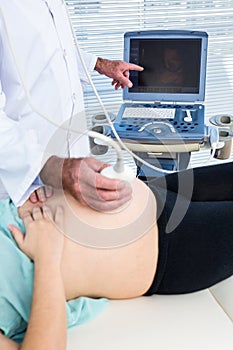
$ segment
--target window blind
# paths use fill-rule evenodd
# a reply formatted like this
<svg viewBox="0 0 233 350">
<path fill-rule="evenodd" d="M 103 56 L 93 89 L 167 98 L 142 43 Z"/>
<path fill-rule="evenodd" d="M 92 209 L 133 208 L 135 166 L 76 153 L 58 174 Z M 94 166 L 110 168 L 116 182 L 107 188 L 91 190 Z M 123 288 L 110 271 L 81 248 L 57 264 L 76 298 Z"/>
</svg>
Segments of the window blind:
<svg viewBox="0 0 233 350">
<path fill-rule="evenodd" d="M 224 113 L 233 115 L 233 0 L 189 0 L 184 1 L 170 0 L 155 1 L 147 0 L 119 0 L 115 1 L 107 0 L 66 0 L 71 19 L 81 48 L 98 56 L 111 59 L 123 59 L 123 36 L 126 31 L 156 29 L 181 29 L 205 31 L 209 34 L 205 106 L 207 120 L 210 116 Z M 122 100 L 122 91 L 115 91 L 111 85 L 111 81 L 104 76 L 93 72 L 93 80 L 100 95 L 108 111 L 116 113 Z M 87 87 L 85 91 L 85 101 L 87 116 L 91 116 L 102 111 L 91 88 Z M 201 155 L 197 152 L 196 157 L 198 162 Z"/>
</svg>

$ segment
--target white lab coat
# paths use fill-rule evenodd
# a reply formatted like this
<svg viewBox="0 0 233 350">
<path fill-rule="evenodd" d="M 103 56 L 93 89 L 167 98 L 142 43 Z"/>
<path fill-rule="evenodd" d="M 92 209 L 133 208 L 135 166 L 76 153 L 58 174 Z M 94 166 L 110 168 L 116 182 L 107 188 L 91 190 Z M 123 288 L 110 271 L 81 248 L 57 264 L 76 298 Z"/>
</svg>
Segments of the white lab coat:
<svg viewBox="0 0 233 350">
<path fill-rule="evenodd" d="M 53 154 L 60 156 L 84 156 L 88 154 L 88 147 L 87 136 L 80 138 L 80 132 L 86 131 L 82 85 L 87 79 L 80 62 L 78 54 L 73 42 L 70 26 L 62 0 L 0 0 L 0 132 L 0 199 L 9 195 L 17 206 L 23 203 L 32 191 L 36 188 L 33 184 L 46 160 Z M 97 59 L 94 55 L 83 53 L 86 64 L 90 72 L 94 67 Z M 67 126 L 79 133 L 68 134 Z M 67 151 L 67 140 L 71 138 L 68 153 Z M 72 111 L 75 117 L 70 119 Z"/>
</svg>

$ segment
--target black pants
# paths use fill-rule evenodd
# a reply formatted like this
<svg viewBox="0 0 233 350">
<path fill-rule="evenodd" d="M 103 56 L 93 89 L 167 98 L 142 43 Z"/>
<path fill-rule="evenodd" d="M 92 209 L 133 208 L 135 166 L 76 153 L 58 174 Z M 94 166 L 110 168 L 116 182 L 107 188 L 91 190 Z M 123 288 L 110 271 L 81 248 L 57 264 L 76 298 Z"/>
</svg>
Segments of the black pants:
<svg viewBox="0 0 233 350">
<path fill-rule="evenodd" d="M 155 194 L 158 204 L 159 250 L 159 257 L 157 271 L 153 282 L 146 295 L 157 294 L 173 294 L 193 292 L 206 288 L 233 275 L 233 162 L 217 165 L 187 170 L 149 181 L 149 186 Z"/>
</svg>

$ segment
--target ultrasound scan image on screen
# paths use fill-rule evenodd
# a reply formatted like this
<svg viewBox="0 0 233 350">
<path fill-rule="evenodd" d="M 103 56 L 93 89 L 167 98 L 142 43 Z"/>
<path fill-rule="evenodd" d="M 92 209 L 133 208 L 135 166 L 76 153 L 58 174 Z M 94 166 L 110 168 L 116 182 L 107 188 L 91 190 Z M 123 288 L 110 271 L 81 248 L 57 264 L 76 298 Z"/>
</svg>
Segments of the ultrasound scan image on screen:
<svg viewBox="0 0 233 350">
<path fill-rule="evenodd" d="M 179 39 L 131 39 L 130 46 L 130 61 L 144 67 L 144 71 L 140 72 L 134 71 L 131 77 L 134 86 L 128 92 L 148 93 L 189 94 L 198 94 L 200 87 L 201 46 L 201 39 L 197 38 L 188 39 L 184 38 Z"/>
</svg>

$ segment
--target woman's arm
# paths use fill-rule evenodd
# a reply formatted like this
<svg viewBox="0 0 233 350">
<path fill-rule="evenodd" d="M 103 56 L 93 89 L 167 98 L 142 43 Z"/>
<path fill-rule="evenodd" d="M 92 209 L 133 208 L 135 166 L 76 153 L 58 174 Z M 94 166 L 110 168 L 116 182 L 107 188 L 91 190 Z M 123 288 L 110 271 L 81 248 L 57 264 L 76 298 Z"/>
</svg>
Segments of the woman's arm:
<svg viewBox="0 0 233 350">
<path fill-rule="evenodd" d="M 0 346 L 1 350 L 14 350 L 18 349 L 25 350 L 48 350 L 62 350 L 66 349 L 66 301 L 60 266 L 64 240 L 63 233 L 58 229 L 57 225 L 61 228 L 63 214 L 61 208 L 57 208 L 54 221 L 53 221 L 51 212 L 47 206 L 42 209 L 35 207 L 32 213 L 27 212 L 24 216 L 24 221 L 26 228 L 26 235 L 24 236 L 18 229 L 13 226 L 9 227 L 20 249 L 32 259 L 34 260 L 35 267 L 34 288 L 31 313 L 28 326 L 24 340 L 21 346 L 20 346 L 0 334 Z"/>
<path fill-rule="evenodd" d="M 34 290 L 31 313 L 25 338 L 21 349 L 24 350 L 28 349 L 39 350 L 43 349 L 54 350 L 66 349 L 66 321 L 65 296 L 61 274 L 60 267 L 55 264 L 51 264 L 48 260 L 46 261 L 35 264 L 35 269 Z"/>
<path fill-rule="evenodd" d="M 18 350 L 20 349 L 20 345 L 4 336 L 0 331 L 0 349 L 3 350 Z"/>
</svg>

